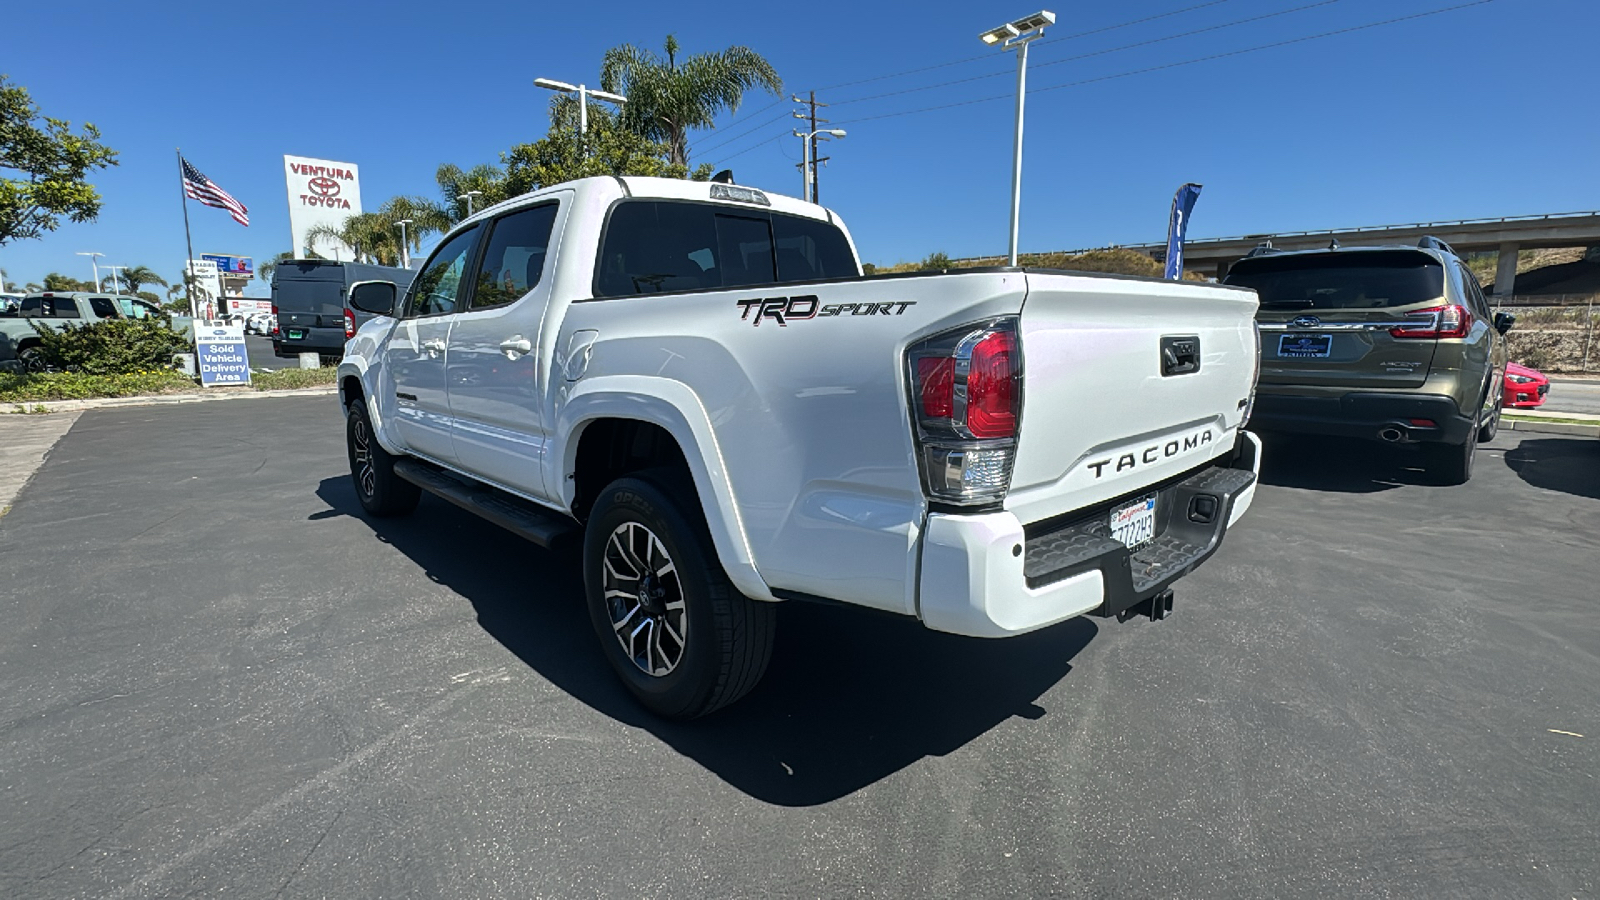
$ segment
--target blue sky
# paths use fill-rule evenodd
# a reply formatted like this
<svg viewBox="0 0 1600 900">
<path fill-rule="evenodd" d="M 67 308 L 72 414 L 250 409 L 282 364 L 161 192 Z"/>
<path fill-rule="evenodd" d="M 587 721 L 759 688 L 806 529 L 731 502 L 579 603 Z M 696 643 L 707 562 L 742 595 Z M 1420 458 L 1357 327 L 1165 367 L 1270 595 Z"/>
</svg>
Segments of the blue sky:
<svg viewBox="0 0 1600 900">
<path fill-rule="evenodd" d="M 95 177 L 106 201 L 99 220 L 0 248 L 0 264 L 14 281 L 40 280 L 48 270 L 89 277 L 84 250 L 104 251 L 107 264 L 150 266 L 171 279 L 182 269 L 184 242 L 174 148 L 250 207 L 252 225 L 242 229 L 220 210 L 190 205 L 195 251 L 268 257 L 290 247 L 283 153 L 356 162 L 369 209 L 395 193 L 437 195 L 432 173 L 442 161 L 469 167 L 546 131 L 549 94 L 530 84 L 536 76 L 595 84 L 603 51 L 623 42 L 658 50 L 670 31 L 690 54 L 744 43 L 771 59 L 786 85 L 783 100 L 755 93 L 714 131 L 691 133 L 691 160 L 734 168 L 738 182 L 798 195 L 800 147 L 786 94 L 814 89 L 848 138 L 826 147 L 821 199 L 845 217 L 867 262 L 1003 253 L 1007 237 L 1014 82 L 1014 57 L 982 46 L 976 35 L 1035 8 L 971 2 L 613 3 L 600 23 L 589 5 L 476 2 L 237 5 L 237 12 L 146 0 L 137 3 L 11 4 L 0 69 L 29 90 L 48 115 L 98 125 L 122 164 Z M 1499 0 L 1415 20 L 1124 77 L 1115 76 L 1457 5 L 1466 0 L 1127 0 L 1055 5 L 1059 22 L 1030 53 L 1021 239 L 1024 253 L 1162 240 L 1172 191 L 1186 180 L 1206 185 L 1192 219 L 1192 238 L 1312 228 L 1600 209 L 1600 118 L 1593 114 L 1600 8 L 1593 0 Z M 995 97 L 931 112 L 892 114 Z M 1152 15 L 1162 18 L 1087 34 Z"/>
</svg>

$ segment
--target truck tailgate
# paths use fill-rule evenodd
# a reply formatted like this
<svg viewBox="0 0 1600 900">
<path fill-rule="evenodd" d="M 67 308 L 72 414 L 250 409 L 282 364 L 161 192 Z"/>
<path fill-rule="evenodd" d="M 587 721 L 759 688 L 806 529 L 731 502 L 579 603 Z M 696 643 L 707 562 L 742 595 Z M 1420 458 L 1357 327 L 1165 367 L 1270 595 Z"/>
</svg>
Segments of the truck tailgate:
<svg viewBox="0 0 1600 900">
<path fill-rule="evenodd" d="M 1030 272 L 1020 324 L 1024 365 L 1022 414 L 1010 491 L 1004 505 L 1026 524 L 1130 494 L 1193 469 L 1233 448 L 1251 394 L 1259 360 L 1254 324 L 1257 301 L 1255 292 L 1214 285 Z"/>
</svg>

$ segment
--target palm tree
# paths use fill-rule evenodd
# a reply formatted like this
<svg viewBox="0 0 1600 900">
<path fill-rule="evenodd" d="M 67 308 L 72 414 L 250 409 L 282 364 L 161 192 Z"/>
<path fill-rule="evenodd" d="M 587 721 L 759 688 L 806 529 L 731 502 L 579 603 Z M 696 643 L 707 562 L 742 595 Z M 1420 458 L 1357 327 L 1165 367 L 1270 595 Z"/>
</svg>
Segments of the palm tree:
<svg viewBox="0 0 1600 900">
<path fill-rule="evenodd" d="M 370 260 L 385 265 L 399 265 L 402 256 L 400 219 L 407 220 L 406 241 L 413 250 L 419 250 L 423 236 L 449 229 L 451 222 L 449 214 L 438 205 L 419 197 L 396 196 L 387 201 L 375 212 L 351 216 L 338 226 L 326 225 L 315 226 L 307 231 L 307 242 L 331 238 L 351 248 L 358 260 Z"/>
<path fill-rule="evenodd" d="M 482 209 L 508 198 L 504 171 L 499 167 L 489 164 L 480 164 L 464 171 L 453 163 L 445 163 L 438 167 L 435 177 L 444 200 L 442 209 L 450 218 L 452 223 L 465 218 L 468 213 L 466 194 L 470 191 L 480 192 L 471 199 L 473 212 Z"/>
<path fill-rule="evenodd" d="M 626 128 L 669 147 L 671 164 L 688 166 L 687 130 L 713 127 L 717 113 L 736 110 L 746 90 L 760 88 L 781 97 L 782 83 L 770 63 L 746 46 L 734 46 L 717 53 L 705 53 L 686 58 L 680 67 L 675 58 L 680 45 L 670 33 L 665 40 L 666 61 L 651 52 L 628 44 L 607 50 L 602 61 L 601 80 L 604 89 L 628 97 L 620 116 Z"/>
<path fill-rule="evenodd" d="M 164 287 L 168 286 L 168 282 L 152 270 L 144 266 L 140 265 L 123 269 L 121 273 L 121 280 L 127 288 L 127 293 L 137 295 L 140 287 L 146 284 L 156 284 Z"/>
</svg>

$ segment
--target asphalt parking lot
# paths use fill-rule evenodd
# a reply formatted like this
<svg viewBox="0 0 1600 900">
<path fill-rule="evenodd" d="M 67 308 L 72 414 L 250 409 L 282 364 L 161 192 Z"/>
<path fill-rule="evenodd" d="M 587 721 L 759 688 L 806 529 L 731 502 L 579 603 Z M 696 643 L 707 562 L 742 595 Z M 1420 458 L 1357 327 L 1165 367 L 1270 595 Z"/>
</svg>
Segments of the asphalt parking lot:
<svg viewBox="0 0 1600 900">
<path fill-rule="evenodd" d="M 1591 897 L 1600 892 L 1600 440 L 1506 433 L 1480 451 L 1475 479 L 1463 489 L 1427 486 L 1406 447 L 1273 441 L 1256 506 L 1207 565 L 1179 584 L 1174 618 L 1160 623 L 1080 619 L 1012 641 L 984 642 L 928 633 L 913 623 L 861 612 L 787 604 L 777 652 L 765 683 L 741 704 L 697 724 L 665 725 L 640 713 L 606 670 L 583 612 L 572 558 L 542 552 L 432 497 L 410 519 L 378 522 L 362 517 L 345 473 L 342 423 L 331 397 L 86 411 L 0 522 L 0 897 L 364 897 Z"/>
</svg>

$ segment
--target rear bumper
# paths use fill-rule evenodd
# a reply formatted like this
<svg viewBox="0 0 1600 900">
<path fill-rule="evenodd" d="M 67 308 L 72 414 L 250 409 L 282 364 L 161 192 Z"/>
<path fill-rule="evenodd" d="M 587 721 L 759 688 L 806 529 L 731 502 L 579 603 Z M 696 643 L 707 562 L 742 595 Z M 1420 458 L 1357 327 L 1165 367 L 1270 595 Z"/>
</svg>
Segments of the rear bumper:
<svg viewBox="0 0 1600 900">
<path fill-rule="evenodd" d="M 977 637 L 1005 637 L 1029 632 L 1087 613 L 1112 617 L 1165 591 L 1174 581 L 1196 568 L 1219 547 L 1227 531 L 1252 505 L 1259 468 L 1260 441 L 1245 431 L 1233 458 L 1201 469 L 1173 483 L 1138 492 L 1159 491 L 1156 538 L 1132 553 L 1110 537 L 1107 519 L 1110 508 L 1134 498 L 1123 498 L 1054 521 L 1026 527 L 1010 511 L 978 515 L 930 515 L 923 543 L 918 612 L 929 629 Z M 1216 505 L 1209 521 L 1190 521 L 1191 504 L 1203 495 Z"/>
<path fill-rule="evenodd" d="M 1259 389 L 1249 425 L 1255 431 L 1314 434 L 1379 440 L 1381 431 L 1390 426 L 1398 427 L 1408 441 L 1463 443 L 1474 421 L 1462 412 L 1454 399 L 1446 395 L 1387 392 L 1352 392 L 1341 395 L 1309 396 L 1270 393 Z M 1420 426 L 1412 423 L 1412 419 L 1433 421 L 1433 426 Z"/>
<path fill-rule="evenodd" d="M 275 356 L 292 358 L 301 353 L 314 352 L 324 356 L 342 356 L 346 340 L 343 327 L 336 328 L 316 327 L 305 328 L 305 337 L 298 339 L 287 338 L 287 331 L 280 327 L 280 334 L 272 336 Z"/>
</svg>

